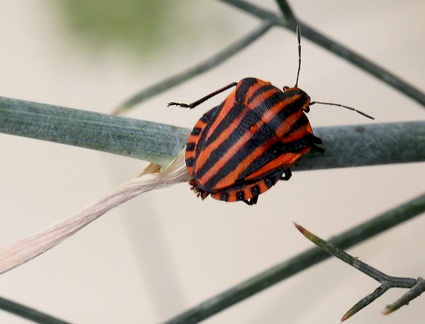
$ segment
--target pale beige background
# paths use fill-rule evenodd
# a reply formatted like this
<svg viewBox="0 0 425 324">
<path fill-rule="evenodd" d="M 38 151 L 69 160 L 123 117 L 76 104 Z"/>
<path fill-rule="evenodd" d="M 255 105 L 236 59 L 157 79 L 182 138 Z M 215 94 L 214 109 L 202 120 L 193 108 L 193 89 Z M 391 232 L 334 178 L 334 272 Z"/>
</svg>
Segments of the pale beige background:
<svg viewBox="0 0 425 324">
<path fill-rule="evenodd" d="M 248 207 L 241 203 L 228 204 L 209 199 L 202 202 L 194 197 L 186 184 L 144 195 L 109 213 L 46 254 L 0 277 L 0 295 L 23 303 L 76 323 L 158 323 L 311 246 L 292 226 L 292 221 L 297 221 L 323 237 L 329 237 L 420 194 L 424 189 L 425 169 L 423 163 L 325 171 L 295 173 L 289 183 L 281 183 L 261 197 L 257 206 Z M 49 2 L 4 1 L 0 2 L 0 95 L 10 97 L 108 113 L 118 104 L 140 89 L 188 67 L 220 49 L 257 25 L 254 19 L 216 1 L 200 1 L 187 16 L 200 22 L 197 28 L 205 30 L 205 38 L 197 48 L 182 48 L 160 54 L 156 60 L 137 64 L 117 49 L 106 52 L 94 58 L 63 38 L 57 23 L 58 15 Z M 92 151 L 0 134 L 0 247 L 6 246 L 81 208 L 137 174 L 144 166 L 144 162 Z M 300 18 L 424 90 L 425 6 L 424 1 L 327 1 L 293 1 L 293 8 Z M 209 319 L 205 323 L 335 323 L 346 310 L 378 284 L 339 261 L 332 260 L 316 266 Z M 207 110 L 223 98 L 218 98 L 193 111 L 164 108 L 168 101 L 191 101 L 224 85 L 247 76 L 256 76 L 280 86 L 294 84 L 297 63 L 296 40 L 293 33 L 276 29 L 247 50 L 215 70 L 147 102 L 129 116 L 189 127 Z M 378 122 L 424 120 L 423 107 L 308 41 L 303 39 L 303 64 L 299 85 L 314 99 L 342 103 L 356 107 L 374 116 Z M 425 219 L 418 218 L 349 251 L 391 275 L 425 276 L 424 233 Z M 384 318 L 379 312 L 405 291 L 391 291 L 353 318 L 349 323 L 419 323 L 425 318 L 424 299 L 420 298 L 394 314 Z M 309 115 L 312 126 L 370 123 L 365 118 L 342 110 L 316 106 Z M 27 323 L 23 320 L 0 311 L 0 323 Z"/>
</svg>

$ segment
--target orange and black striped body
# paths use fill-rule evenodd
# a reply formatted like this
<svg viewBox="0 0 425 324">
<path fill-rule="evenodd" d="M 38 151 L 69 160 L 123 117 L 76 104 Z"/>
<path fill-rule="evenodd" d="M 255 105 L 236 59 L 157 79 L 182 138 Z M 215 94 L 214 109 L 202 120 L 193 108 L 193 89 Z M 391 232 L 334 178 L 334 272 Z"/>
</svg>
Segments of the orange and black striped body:
<svg viewBox="0 0 425 324">
<path fill-rule="evenodd" d="M 249 204 L 255 204 L 260 194 L 266 191 L 281 179 L 289 179 L 290 175 L 289 167 L 303 155 L 312 149 L 323 150 L 315 145 L 320 144 L 321 140 L 313 135 L 313 131 L 305 113 L 309 111 L 310 97 L 303 91 L 296 87 L 291 88 L 285 87 L 283 91 L 277 88 L 270 83 L 254 78 L 245 78 L 236 84 L 236 88 L 232 92 L 220 105 L 207 112 L 196 124 L 187 142 L 185 158 L 188 172 L 193 179 L 190 183 L 197 194 L 203 198 L 209 195 L 216 199 L 232 202 L 237 201 L 244 201 Z"/>
</svg>

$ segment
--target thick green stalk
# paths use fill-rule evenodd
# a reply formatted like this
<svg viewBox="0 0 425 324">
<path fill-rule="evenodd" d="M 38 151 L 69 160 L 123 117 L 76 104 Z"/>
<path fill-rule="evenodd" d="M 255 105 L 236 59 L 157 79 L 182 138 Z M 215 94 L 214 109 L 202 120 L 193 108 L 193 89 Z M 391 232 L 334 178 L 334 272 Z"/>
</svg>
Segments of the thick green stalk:
<svg viewBox="0 0 425 324">
<path fill-rule="evenodd" d="M 0 132 L 7 134 L 15 135 L 98 150 L 153 162 L 162 165 L 167 165 L 183 147 L 186 141 L 189 130 L 165 124 L 160 124 L 122 117 L 37 103 L 0 97 Z"/>
<path fill-rule="evenodd" d="M 0 133 L 10 134 L 97 150 L 144 160 L 166 166 L 176 155 L 183 148 L 190 130 L 185 128 L 110 115 L 0 97 Z M 405 122 L 403 123 L 371 124 L 363 125 L 315 128 L 315 134 L 323 140 L 324 154 L 314 152 L 305 156 L 293 170 L 309 170 L 411 162 L 425 161 L 425 122 Z"/>
</svg>

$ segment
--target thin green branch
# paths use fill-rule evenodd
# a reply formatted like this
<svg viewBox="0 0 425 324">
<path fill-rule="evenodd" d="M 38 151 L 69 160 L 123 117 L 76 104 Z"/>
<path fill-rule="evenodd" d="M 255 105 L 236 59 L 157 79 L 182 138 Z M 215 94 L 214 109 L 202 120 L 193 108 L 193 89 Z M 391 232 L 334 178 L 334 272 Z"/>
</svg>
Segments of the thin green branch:
<svg viewBox="0 0 425 324">
<path fill-rule="evenodd" d="M 393 312 L 401 307 L 405 305 L 408 305 L 410 301 L 414 299 L 420 295 L 425 291 L 425 281 L 423 278 L 419 278 L 415 281 L 417 281 L 416 285 L 400 298 L 398 300 L 391 304 L 386 306 L 383 312 L 383 314 L 389 314 Z"/>
<path fill-rule="evenodd" d="M 378 287 L 372 292 L 372 293 L 363 298 L 342 316 L 339 322 L 343 322 L 344 321 L 351 317 L 359 311 L 364 308 L 370 304 L 375 300 L 384 294 L 390 287 L 389 285 L 382 285 Z"/>
<path fill-rule="evenodd" d="M 144 160 L 165 166 L 169 164 L 184 146 L 190 131 L 189 129 L 128 118 L 55 106 L 0 97 L 0 133 L 10 134 L 97 150 Z M 425 122 L 407 122 L 403 123 L 373 124 L 366 125 L 314 128 L 315 134 L 323 140 L 324 155 L 315 152 L 307 155 L 297 163 L 293 170 L 306 170 L 348 167 L 425 161 Z M 164 111 L 172 108 L 163 107 Z"/>
<path fill-rule="evenodd" d="M 267 20 L 272 22 L 277 25 L 280 25 L 286 28 L 290 28 L 291 27 L 288 22 L 285 21 L 278 16 L 273 12 L 252 4 L 246 1 L 238 0 L 217 0 L 229 4 L 263 20 Z"/>
<path fill-rule="evenodd" d="M 186 324 L 199 322 L 265 289 L 330 257 L 326 252 L 319 248 L 315 247 L 275 266 L 209 299 L 181 314 L 167 321 L 166 324 L 186 323 Z M 419 215 L 425 211 L 425 194 L 422 195 L 406 203 L 369 220 L 329 240 L 330 243 L 342 249 L 346 249 L 370 238 Z"/>
<path fill-rule="evenodd" d="M 326 49 L 340 57 L 350 62 L 354 65 L 377 78 L 381 81 L 386 83 L 398 91 L 419 103 L 425 107 L 425 93 L 393 74 L 389 71 L 368 60 L 359 54 L 336 42 L 325 36 L 300 20 L 297 20 L 297 24 L 301 26 L 302 36 Z M 283 19 L 272 12 L 242 0 L 218 0 L 234 6 L 260 19 L 272 22 L 277 25 L 281 26 L 295 32 L 294 25 Z"/>
<path fill-rule="evenodd" d="M 59 319 L 39 311 L 34 309 L 12 301 L 4 298 L 0 297 L 0 309 L 16 315 L 23 318 L 39 323 L 50 324 L 66 324 L 69 323 Z"/>
<path fill-rule="evenodd" d="M 373 278 L 381 283 L 385 282 L 388 278 L 385 274 L 374 268 L 365 263 L 357 258 L 353 257 L 344 251 L 338 248 L 319 237 L 306 229 L 302 226 L 298 224 L 294 223 L 295 226 L 301 233 L 304 236 L 313 243 L 321 248 L 331 255 L 352 266 L 358 270 Z"/>
<path fill-rule="evenodd" d="M 382 284 L 373 292 L 362 299 L 357 303 L 341 318 L 341 322 L 352 316 L 375 300 L 388 290 L 392 288 L 410 288 L 408 293 L 391 305 L 386 307 L 385 313 L 391 312 L 407 304 L 412 300 L 417 297 L 425 291 L 424 281 L 421 278 L 417 279 L 410 278 L 389 276 L 369 265 L 359 259 L 352 256 L 328 242 L 319 237 L 298 224 L 294 223 L 296 227 L 305 237 L 331 255 L 350 265 L 360 271 Z"/>
<path fill-rule="evenodd" d="M 144 101 L 153 96 L 163 92 L 177 85 L 209 70 L 216 67 L 254 42 L 266 33 L 274 24 L 270 22 L 265 22 L 264 24 L 254 30 L 253 32 L 234 42 L 228 47 L 203 62 L 188 69 L 184 72 L 177 74 L 149 87 L 133 96 L 117 108 L 114 113 L 122 113 L 134 106 Z"/>
<path fill-rule="evenodd" d="M 288 1 L 282 0 L 276 0 L 277 3 L 282 13 L 284 18 L 288 24 L 290 26 L 296 27 L 296 22 L 297 20 L 291 8 L 287 2 Z"/>
</svg>

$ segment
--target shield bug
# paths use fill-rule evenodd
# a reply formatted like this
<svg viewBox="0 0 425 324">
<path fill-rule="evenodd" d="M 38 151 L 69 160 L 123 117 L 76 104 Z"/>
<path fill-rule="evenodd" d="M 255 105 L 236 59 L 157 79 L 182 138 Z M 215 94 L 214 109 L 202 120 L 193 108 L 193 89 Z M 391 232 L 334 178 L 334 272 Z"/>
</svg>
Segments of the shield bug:
<svg viewBox="0 0 425 324">
<path fill-rule="evenodd" d="M 234 82 L 190 104 L 172 102 L 168 104 L 192 109 L 214 96 L 235 86 L 235 88 L 222 103 L 204 114 L 194 127 L 187 141 L 185 159 L 188 172 L 192 179 L 189 183 L 197 196 L 204 199 L 209 195 L 216 199 L 230 202 L 243 201 L 249 205 L 257 204 L 259 195 L 268 190 L 280 180 L 288 180 L 291 176 L 290 166 L 303 155 L 312 150 L 323 152 L 322 148 L 318 146 L 323 141 L 315 136 L 306 114 L 312 105 L 318 103 L 337 106 L 355 111 L 369 118 L 373 118 L 353 108 L 338 104 L 314 101 L 302 90 L 298 86 L 298 82 L 301 64 L 301 39 L 299 26 L 297 28 L 298 50 L 298 68 L 295 86 L 291 87 L 286 86 L 281 90 L 270 83 L 256 78 L 245 78 L 238 82 Z"/>
</svg>

